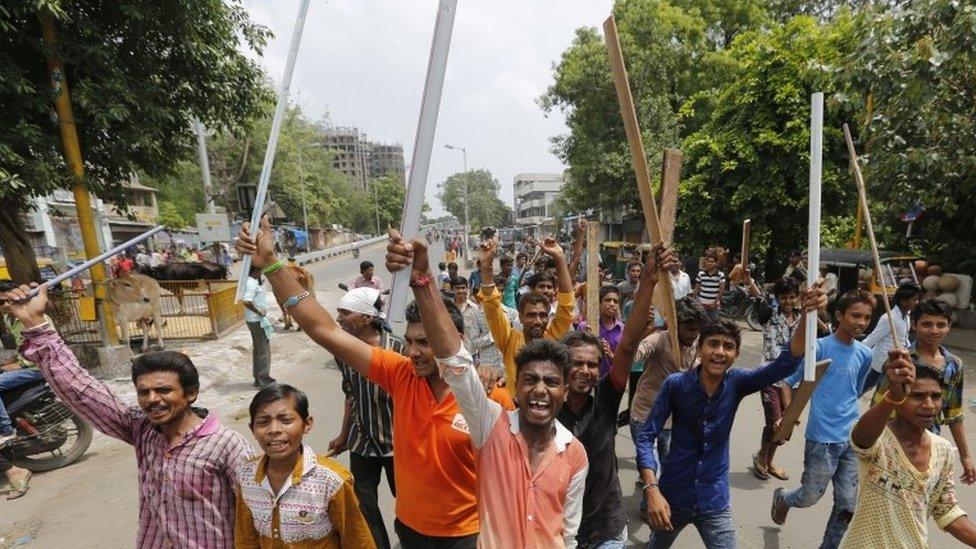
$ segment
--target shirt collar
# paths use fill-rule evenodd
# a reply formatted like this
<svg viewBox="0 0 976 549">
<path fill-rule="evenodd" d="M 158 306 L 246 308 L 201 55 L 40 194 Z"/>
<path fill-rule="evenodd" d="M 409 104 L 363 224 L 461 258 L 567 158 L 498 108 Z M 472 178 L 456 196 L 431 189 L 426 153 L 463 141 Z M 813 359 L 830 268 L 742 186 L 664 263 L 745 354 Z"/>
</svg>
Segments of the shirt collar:
<svg viewBox="0 0 976 549">
<path fill-rule="evenodd" d="M 554 420 L 556 431 L 553 441 L 556 447 L 558 453 L 562 453 L 572 441 L 573 437 L 572 433 L 561 424 L 558 420 Z M 509 414 L 510 431 L 512 435 L 516 435 L 520 432 L 518 410 L 506 412 Z"/>
<path fill-rule="evenodd" d="M 296 462 L 295 467 L 290 478 L 292 486 L 300 484 L 302 478 L 316 468 L 318 464 L 317 457 L 313 450 L 307 445 L 303 445 L 302 458 Z M 259 484 L 263 483 L 266 477 L 266 469 L 268 461 L 267 455 L 262 456 L 256 469 L 254 479 L 255 483 Z"/>
</svg>

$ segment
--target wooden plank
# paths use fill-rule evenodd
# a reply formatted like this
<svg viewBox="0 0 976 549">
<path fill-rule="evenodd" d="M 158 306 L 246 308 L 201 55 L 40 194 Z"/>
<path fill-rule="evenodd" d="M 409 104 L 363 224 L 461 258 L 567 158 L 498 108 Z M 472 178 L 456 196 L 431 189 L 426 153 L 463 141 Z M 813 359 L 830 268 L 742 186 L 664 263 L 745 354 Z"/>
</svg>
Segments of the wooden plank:
<svg viewBox="0 0 976 549">
<path fill-rule="evenodd" d="M 614 16 L 612 15 L 604 22 L 605 39 L 609 55 L 616 92 L 626 133 L 637 180 L 637 185 L 646 225 L 651 243 L 655 244 L 663 242 L 663 234 L 647 166 L 647 160 L 622 52 L 620 45 Z M 675 364 L 682 364 L 672 284 L 670 276 L 662 276 L 658 283 L 663 296 L 669 296 L 662 305 L 661 310 L 666 320 Z"/>
<path fill-rule="evenodd" d="M 662 238 L 664 242 L 673 242 L 673 236 L 675 227 L 680 180 L 683 161 L 683 155 L 679 149 L 666 149 L 663 155 L 661 185 L 659 191 L 659 207 Z"/>
<path fill-rule="evenodd" d="M 790 438 L 798 420 L 827 368 L 829 367 L 831 361 L 828 359 L 816 363 L 816 379 L 813 381 L 802 381 L 799 387 L 793 391 L 793 399 L 784 414 L 779 428 L 774 433 L 773 442 L 782 442 Z"/>
<path fill-rule="evenodd" d="M 600 331 L 599 298 L 601 283 L 599 268 L 599 235 L 600 223 L 593 221 L 588 221 L 586 227 L 586 285 L 586 323 L 590 331 L 599 336 Z"/>
<path fill-rule="evenodd" d="M 743 221 L 742 240 L 740 255 L 741 264 L 743 269 L 748 269 L 749 263 L 749 249 L 751 237 L 751 219 L 747 219 Z"/>
</svg>

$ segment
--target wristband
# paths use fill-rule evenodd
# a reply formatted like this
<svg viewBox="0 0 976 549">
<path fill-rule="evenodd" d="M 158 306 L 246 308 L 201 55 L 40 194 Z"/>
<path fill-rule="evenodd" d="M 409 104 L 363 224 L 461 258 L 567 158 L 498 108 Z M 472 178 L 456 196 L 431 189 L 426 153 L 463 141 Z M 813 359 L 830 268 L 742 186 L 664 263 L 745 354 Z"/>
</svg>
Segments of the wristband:
<svg viewBox="0 0 976 549">
<path fill-rule="evenodd" d="M 282 306 L 282 309 L 286 312 L 292 307 L 296 305 L 304 299 L 310 295 L 310 291 L 307 290 L 299 294 L 295 295 L 288 298 Z"/>
<path fill-rule="evenodd" d="M 262 273 L 266 276 L 268 276 L 276 272 L 281 269 L 286 264 L 280 259 L 262 269 Z"/>
<path fill-rule="evenodd" d="M 409 286 L 413 288 L 421 288 L 427 286 L 433 280 L 433 276 L 430 273 L 418 276 L 410 280 Z"/>
<path fill-rule="evenodd" d="M 904 395 L 900 401 L 895 401 L 890 399 L 889 396 L 890 389 L 884 393 L 883 399 L 886 403 L 891 404 L 897 406 L 903 404 L 907 400 L 908 396 Z"/>
<path fill-rule="evenodd" d="M 642 491 L 645 491 L 650 488 L 654 487 L 658 487 L 658 483 L 656 482 L 652 482 L 654 483 L 641 483 L 641 487 Z"/>
</svg>

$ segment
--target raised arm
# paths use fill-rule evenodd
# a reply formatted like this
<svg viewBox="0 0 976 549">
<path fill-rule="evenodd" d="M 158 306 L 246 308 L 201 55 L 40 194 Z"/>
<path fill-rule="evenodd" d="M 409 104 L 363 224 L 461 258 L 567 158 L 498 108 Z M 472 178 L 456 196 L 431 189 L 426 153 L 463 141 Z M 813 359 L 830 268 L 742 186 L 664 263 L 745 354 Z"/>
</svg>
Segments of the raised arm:
<svg viewBox="0 0 976 549">
<path fill-rule="evenodd" d="M 23 285 L 7 294 L 11 314 L 23 323 L 24 327 L 22 334 L 24 338 L 20 351 L 24 358 L 37 364 L 48 383 L 60 399 L 72 410 L 105 434 L 130 444 L 134 442 L 133 424 L 142 415 L 131 406 L 124 403 L 107 385 L 95 379 L 86 369 L 82 368 L 74 354 L 45 319 L 44 314 L 47 304 L 47 289 L 42 285 L 34 298 L 28 298 L 29 286 Z"/>
<path fill-rule="evenodd" d="M 568 266 L 568 271 L 571 277 L 571 280 L 578 276 L 579 268 L 582 261 L 584 238 L 586 227 L 586 221 L 581 218 L 578 224 L 574 239 L 572 246 L 572 253 L 571 260 Z"/>
<path fill-rule="evenodd" d="M 628 381 L 630 371 L 638 346 L 647 332 L 647 325 L 653 322 L 653 314 L 650 318 L 640 312 L 650 310 L 654 291 L 661 273 L 667 276 L 669 271 L 677 262 L 670 248 L 663 244 L 657 244 L 648 254 L 638 287 L 634 297 L 634 303 L 631 314 L 626 322 L 620 341 L 614 354 L 610 375 L 615 387 L 619 390 L 623 389 Z"/>
<path fill-rule="evenodd" d="M 480 270 L 482 279 L 481 292 L 485 319 L 495 343 L 502 349 L 506 346 L 509 339 L 513 334 L 514 330 L 508 320 L 502 307 L 502 297 L 495 285 L 493 267 L 494 260 L 498 244 L 496 237 L 482 243 L 479 248 Z"/>
<path fill-rule="evenodd" d="M 309 337 L 362 375 L 366 375 L 370 367 L 372 347 L 343 330 L 327 311 L 313 298 L 307 295 L 290 307 L 287 311 Z M 273 232 L 267 215 L 262 220 L 260 229 L 254 237 L 251 236 L 249 223 L 245 223 L 238 234 L 236 246 L 238 253 L 252 255 L 252 265 L 262 269 L 278 264 L 279 260 L 274 250 Z M 290 298 L 300 298 L 306 291 L 299 279 L 299 274 L 292 269 L 279 268 L 270 273 L 265 273 L 279 303 L 286 304 Z"/>
<path fill-rule="evenodd" d="M 856 447 L 863 449 L 871 448 L 882 434 L 898 403 L 906 398 L 905 387 L 914 382 L 915 374 L 915 368 L 907 349 L 894 349 L 889 352 L 889 358 L 885 365 L 886 374 L 889 382 L 886 396 L 865 412 L 857 422 L 851 432 L 851 440 Z"/>
<path fill-rule="evenodd" d="M 455 326 L 443 298 L 437 288 L 432 284 L 426 242 L 417 239 L 406 243 L 396 230 L 391 230 L 386 259 L 386 267 L 391 273 L 410 267 L 410 282 L 420 313 L 426 339 L 432 349 L 443 379 L 450 387 L 469 426 L 473 445 L 478 449 L 483 445 L 502 410 L 500 405 L 488 398 L 474 365 L 470 353 L 463 347 L 461 335 Z"/>
<path fill-rule="evenodd" d="M 573 290 L 573 283 L 563 250 L 554 237 L 546 237 L 540 245 L 543 253 L 549 255 L 555 261 L 557 276 L 557 293 L 572 294 Z"/>
</svg>

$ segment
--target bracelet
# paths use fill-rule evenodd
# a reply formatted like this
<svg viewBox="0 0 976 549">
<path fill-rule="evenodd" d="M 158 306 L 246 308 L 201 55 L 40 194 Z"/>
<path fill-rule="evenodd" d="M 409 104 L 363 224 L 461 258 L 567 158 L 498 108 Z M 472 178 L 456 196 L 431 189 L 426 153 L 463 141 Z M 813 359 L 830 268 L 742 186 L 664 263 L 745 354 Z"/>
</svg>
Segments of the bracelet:
<svg viewBox="0 0 976 549">
<path fill-rule="evenodd" d="M 883 399 L 886 403 L 891 404 L 897 406 L 903 404 L 907 400 L 908 396 L 904 395 L 900 401 L 894 401 L 889 398 L 890 389 L 884 393 Z"/>
<path fill-rule="evenodd" d="M 658 487 L 658 483 L 656 482 L 652 482 L 654 483 L 642 483 L 641 486 L 642 491 L 646 491 L 648 489 L 654 487 Z"/>
<path fill-rule="evenodd" d="M 433 276 L 430 273 L 418 276 L 410 281 L 409 286 L 413 288 L 421 288 L 426 286 L 433 280 Z"/>
<path fill-rule="evenodd" d="M 301 293 L 290 297 L 289 297 L 282 306 L 283 311 L 286 312 L 292 307 L 296 305 L 310 295 L 310 291 L 306 290 Z"/>
<path fill-rule="evenodd" d="M 262 269 L 262 273 L 267 276 L 272 274 L 276 272 L 281 269 L 286 264 L 280 259 Z"/>
</svg>

